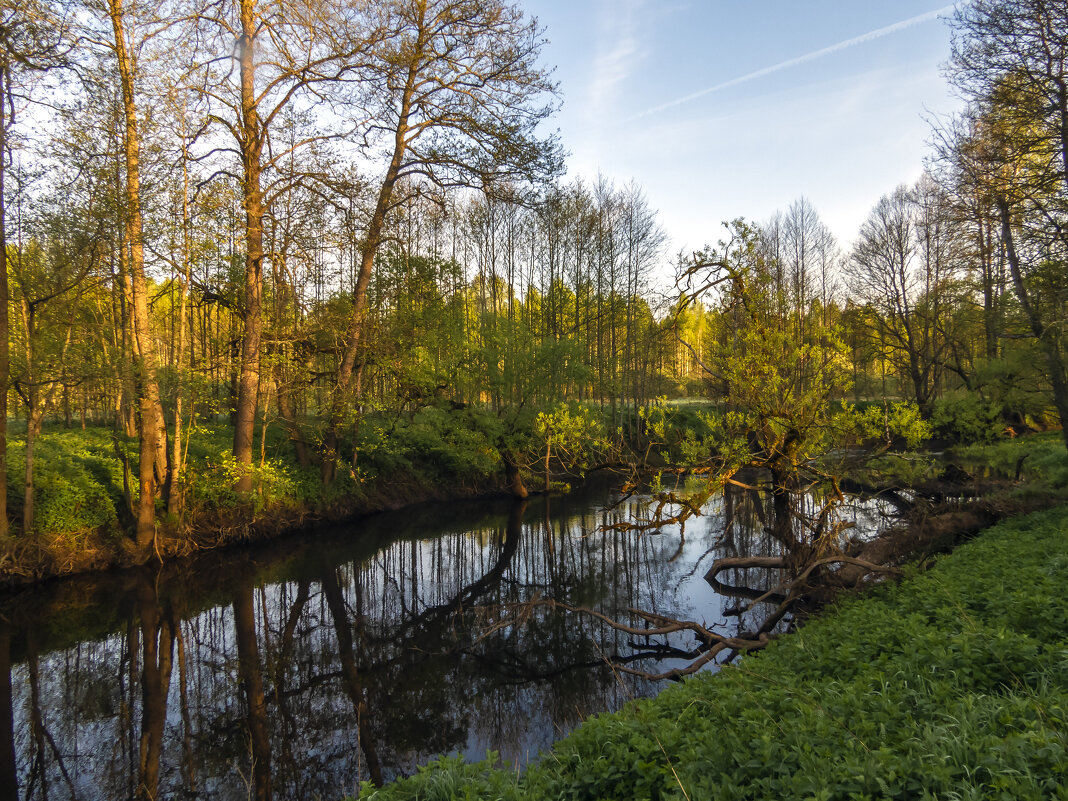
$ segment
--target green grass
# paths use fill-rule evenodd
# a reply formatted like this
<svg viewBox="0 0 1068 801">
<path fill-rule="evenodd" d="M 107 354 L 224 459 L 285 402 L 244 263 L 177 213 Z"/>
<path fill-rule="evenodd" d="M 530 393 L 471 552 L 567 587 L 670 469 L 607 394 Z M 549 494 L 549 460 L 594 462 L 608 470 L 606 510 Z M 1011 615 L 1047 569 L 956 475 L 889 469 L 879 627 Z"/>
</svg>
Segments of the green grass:
<svg viewBox="0 0 1068 801">
<path fill-rule="evenodd" d="M 942 559 L 932 570 L 850 601 L 737 665 L 669 687 L 656 698 L 632 703 L 620 712 L 591 719 L 520 776 L 487 763 L 467 765 L 452 757 L 379 791 L 365 785 L 362 797 L 376 801 L 470 799 L 923 799 L 1068 799 L 1068 522 L 1068 506 L 1004 522 Z"/>
</svg>

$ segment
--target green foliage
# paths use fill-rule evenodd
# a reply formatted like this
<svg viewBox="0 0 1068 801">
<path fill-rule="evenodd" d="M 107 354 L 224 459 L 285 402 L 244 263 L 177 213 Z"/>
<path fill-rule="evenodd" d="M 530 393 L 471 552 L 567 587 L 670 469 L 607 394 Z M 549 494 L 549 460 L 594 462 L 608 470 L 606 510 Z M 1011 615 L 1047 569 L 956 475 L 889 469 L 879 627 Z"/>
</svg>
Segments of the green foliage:
<svg viewBox="0 0 1068 801">
<path fill-rule="evenodd" d="M 1000 477 L 1015 478 L 1018 469 L 1022 480 L 1034 486 L 1061 489 L 1068 487 L 1068 454 L 1065 450 L 1061 432 L 1048 432 L 1012 438 L 1005 438 L 990 444 L 959 447 L 953 450 L 954 458 L 962 462 L 968 470 Z"/>
<path fill-rule="evenodd" d="M 908 448 L 914 449 L 931 436 L 932 427 L 923 417 L 917 405 L 911 400 L 882 405 L 872 404 L 859 408 L 851 404 L 844 404 L 841 410 L 834 415 L 832 429 L 849 444 L 880 442 L 889 444 L 895 441 L 904 441 Z"/>
<path fill-rule="evenodd" d="M 391 785 L 384 789 L 377 789 L 367 781 L 361 785 L 359 797 L 365 801 L 378 801 L 385 798 L 408 801 L 508 801 L 521 798 L 517 787 L 515 774 L 497 769 L 499 762 L 497 755 L 491 751 L 483 762 L 469 764 L 460 756 L 446 756 L 426 766 L 420 766 L 417 780 L 406 784 Z"/>
<path fill-rule="evenodd" d="M 762 248 L 759 231 L 740 220 L 730 226 L 732 239 L 721 243 L 719 250 L 698 254 L 699 263 L 687 271 L 688 280 L 706 286 L 721 285 L 725 290 L 709 326 L 713 339 L 708 360 L 716 380 L 723 385 L 728 410 L 719 420 L 714 432 L 718 450 L 735 458 L 749 451 L 760 465 L 786 475 L 820 454 L 826 446 L 831 400 L 848 386 L 846 350 L 837 327 L 825 325 L 814 313 L 784 313 L 790 302 Z M 727 468 L 742 466 L 738 464 L 726 463 Z"/>
<path fill-rule="evenodd" d="M 1001 408 L 999 404 L 970 393 L 940 399 L 934 403 L 930 422 L 933 429 L 938 435 L 955 442 L 968 444 L 979 443 L 989 443 L 996 440 L 1004 427 L 1001 423 Z"/>
<path fill-rule="evenodd" d="M 137 442 L 105 428 L 48 430 L 36 440 L 34 470 L 35 535 L 65 540 L 72 549 L 81 546 L 86 535 L 94 531 L 122 537 L 118 513 L 126 502 L 125 487 L 128 482 L 130 492 L 137 492 Z M 321 510 L 359 497 L 360 487 L 350 474 L 344 473 L 328 487 L 323 486 L 317 468 L 299 468 L 277 431 L 268 444 L 268 456 L 261 465 L 258 459 L 252 464 L 255 512 L 278 508 Z M 239 498 L 233 487 L 239 470 L 232 456 L 232 429 L 225 426 L 200 425 L 185 432 L 189 458 L 178 489 L 183 493 L 190 516 L 238 506 Z M 17 520 L 22 507 L 25 464 L 24 430 L 8 440 L 8 489 L 9 511 Z M 131 474 L 125 476 L 119 452 L 124 453 Z"/>
<path fill-rule="evenodd" d="M 983 361 L 977 365 L 973 382 L 976 389 L 948 394 L 933 404 L 931 422 L 936 434 L 959 444 L 990 444 L 1001 438 L 1008 420 L 1027 421 L 1044 429 L 1051 414 L 1044 358 L 1034 347 L 1019 347 L 1006 353 L 1002 358 Z"/>
<path fill-rule="evenodd" d="M 570 474 L 580 473 L 590 465 L 592 455 L 605 453 L 610 447 L 601 418 L 588 407 L 577 404 L 560 404 L 550 411 L 539 412 L 534 422 L 534 430 L 538 452 L 550 451 Z"/>
<path fill-rule="evenodd" d="M 71 545 L 76 545 L 89 533 L 98 530 L 117 530 L 117 509 L 122 500 L 123 482 L 121 464 L 115 456 L 109 432 L 94 431 L 88 435 L 71 431 L 48 433 L 37 438 L 34 457 L 34 533 L 67 540 Z M 8 445 L 8 497 L 11 511 L 19 515 L 24 491 L 25 465 L 25 442 L 11 438 Z"/>
<path fill-rule="evenodd" d="M 252 467 L 254 514 L 277 510 L 323 511 L 354 507 L 373 490 L 412 484 L 449 491 L 491 489 L 504 480 L 501 451 L 508 448 L 521 464 L 542 469 L 546 447 L 550 450 L 551 472 L 581 475 L 594 463 L 618 456 L 621 443 L 616 431 L 609 434 L 604 415 L 595 405 L 561 404 L 540 410 L 533 406 L 511 411 L 508 420 L 485 408 L 438 402 L 409 412 L 372 412 L 358 419 L 357 464 L 341 459 L 336 480 L 324 486 L 317 466 L 298 466 L 288 438 L 280 426 L 271 426 L 262 449 L 257 428 Z M 37 440 L 35 467 L 36 534 L 67 538 L 77 548 L 81 536 L 97 530 L 121 535 L 118 513 L 126 503 L 124 485 L 137 492 L 137 442 L 103 428 L 49 430 Z M 229 426 L 200 423 L 182 432 L 188 457 L 177 488 L 184 498 L 187 520 L 239 507 L 243 502 L 234 488 L 241 469 L 232 456 L 233 431 Z M 663 404 L 652 404 L 638 416 L 673 448 L 702 449 L 707 430 L 702 409 L 678 410 Z M 24 427 L 14 423 L 9 444 L 8 488 L 9 508 L 16 518 L 21 507 L 24 467 Z M 342 443 L 342 455 L 353 454 L 352 443 Z M 119 452 L 124 453 L 130 475 L 125 476 Z"/>
<path fill-rule="evenodd" d="M 522 777 L 486 764 L 464 765 L 455 757 L 380 790 L 363 790 L 374 801 L 439 798 L 568 799 L 851 799 L 914 798 L 1035 799 L 1064 797 L 1063 778 L 1068 766 L 1068 599 L 1062 590 L 1068 580 L 1068 507 L 1005 522 L 945 558 L 932 571 L 845 602 L 834 612 L 775 642 L 764 652 L 714 674 L 702 674 L 663 691 L 657 698 L 632 703 L 619 713 L 593 718 L 559 743 Z"/>
<path fill-rule="evenodd" d="M 444 485 L 483 482 L 500 471 L 495 440 L 500 430 L 500 421 L 483 410 L 465 408 L 457 410 L 428 405 L 409 416 L 389 417 L 377 415 L 361 421 L 358 448 L 360 466 L 370 477 L 395 478 L 406 475 Z"/>
<path fill-rule="evenodd" d="M 983 398 L 999 408 L 1003 415 L 1018 415 L 1024 418 L 1042 418 L 1050 408 L 1050 399 L 1047 387 L 1048 382 L 1047 363 L 1039 348 L 1030 343 L 1025 344 L 1017 343 L 1016 347 L 1006 350 L 1002 358 L 983 361 L 977 365 L 974 382 Z"/>
<path fill-rule="evenodd" d="M 474 396 L 495 402 L 506 401 L 518 405 L 529 403 L 549 404 L 563 395 L 564 387 L 584 383 L 592 372 L 585 362 L 583 350 L 579 342 L 567 337 L 557 339 L 540 337 L 524 322 L 488 312 L 480 316 L 479 325 L 482 332 L 481 341 L 471 346 L 468 362 L 473 374 L 468 376 L 475 384 Z"/>
<path fill-rule="evenodd" d="M 254 512 L 259 513 L 272 508 L 299 509 L 319 511 L 343 501 L 358 498 L 359 490 L 355 475 L 344 469 L 330 486 L 324 486 L 316 467 L 300 467 L 295 461 L 287 441 L 280 431 L 269 432 L 265 460 L 254 458 L 252 466 Z M 188 464 L 181 478 L 181 488 L 192 513 L 237 507 L 241 500 L 234 487 L 241 470 L 232 453 L 233 431 L 229 426 L 202 424 L 186 432 L 189 451 Z M 255 451 L 260 446 L 257 439 Z"/>
<path fill-rule="evenodd" d="M 683 466 L 698 466 L 708 461 L 714 445 L 713 432 L 717 424 L 717 417 L 712 409 L 697 409 L 686 407 L 676 407 L 676 416 L 673 426 L 675 430 L 681 433 L 681 438 L 675 444 L 677 459 Z"/>
</svg>

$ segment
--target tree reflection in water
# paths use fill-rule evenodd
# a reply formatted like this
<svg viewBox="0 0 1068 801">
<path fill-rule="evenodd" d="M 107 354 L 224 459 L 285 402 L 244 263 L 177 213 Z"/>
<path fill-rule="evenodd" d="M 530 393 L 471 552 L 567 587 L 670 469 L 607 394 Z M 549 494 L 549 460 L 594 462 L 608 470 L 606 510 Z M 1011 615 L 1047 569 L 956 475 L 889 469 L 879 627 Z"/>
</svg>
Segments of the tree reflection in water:
<svg viewBox="0 0 1068 801">
<path fill-rule="evenodd" d="M 716 595 L 702 576 L 716 556 L 767 553 L 767 509 L 759 497 L 732 487 L 681 533 L 600 532 L 634 512 L 633 508 L 602 509 L 608 494 L 493 505 L 430 508 L 422 517 L 406 510 L 331 533 L 293 538 L 241 553 L 209 556 L 184 565 L 27 591 L 8 599 L 0 612 L 0 798 L 201 798 L 334 797 L 353 790 L 360 779 L 378 782 L 406 773 L 440 753 L 459 753 L 477 760 L 490 748 L 521 765 L 586 717 L 656 691 L 659 686 L 609 669 L 608 658 L 640 666 L 684 659 L 695 643 L 684 633 L 668 638 L 633 638 L 596 619 L 572 615 L 532 601 L 547 598 L 626 620 L 630 607 L 700 621 L 727 634 L 759 625 L 761 609 L 748 607 L 741 587 L 765 591 L 779 579 L 770 571 L 720 575 L 728 595 Z M 7 681 L 12 686 L 10 712 L 5 705 Z"/>
</svg>

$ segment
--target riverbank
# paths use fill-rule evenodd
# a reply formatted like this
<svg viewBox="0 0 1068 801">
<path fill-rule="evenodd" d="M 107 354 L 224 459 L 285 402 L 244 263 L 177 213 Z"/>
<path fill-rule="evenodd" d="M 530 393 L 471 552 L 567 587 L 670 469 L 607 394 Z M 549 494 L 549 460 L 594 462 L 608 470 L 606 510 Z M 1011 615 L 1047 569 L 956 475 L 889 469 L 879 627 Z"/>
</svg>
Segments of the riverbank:
<svg viewBox="0 0 1068 801">
<path fill-rule="evenodd" d="M 184 467 L 177 486 L 180 513 L 170 516 L 157 500 L 157 536 L 150 551 L 135 549 L 131 535 L 137 492 L 138 441 L 106 427 L 69 428 L 47 427 L 36 442 L 33 527 L 22 525 L 23 476 L 25 472 L 25 434 L 13 428 L 7 449 L 7 495 L 14 536 L 0 559 L 0 587 L 99 570 L 162 561 L 199 551 L 264 539 L 325 523 L 342 522 L 427 501 L 474 499 L 537 489 L 565 490 L 591 472 L 632 459 L 653 468 L 680 454 L 700 452 L 708 435 L 707 403 L 672 407 L 659 402 L 643 407 L 600 408 L 595 404 L 561 404 L 548 410 L 516 409 L 500 415 L 485 407 L 453 405 L 427 406 L 407 413 L 368 413 L 361 421 L 353 441 L 343 443 L 339 469 L 330 484 L 324 484 L 316 464 L 300 464 L 288 432 L 277 425 L 255 431 L 251 494 L 241 498 L 234 489 L 239 471 L 232 455 L 233 430 L 230 426 L 199 424 L 184 431 Z M 314 429 L 303 434 L 313 443 Z"/>
<path fill-rule="evenodd" d="M 442 759 L 414 776 L 377 790 L 365 784 L 359 797 L 368 801 L 471 798 L 531 799 L 772 798 L 1062 798 L 1068 763 L 1068 668 L 1068 505 L 1003 521 L 937 561 L 932 569 L 840 603 L 834 610 L 714 675 L 703 674 L 671 687 L 653 699 L 634 702 L 619 713 L 593 718 L 555 746 L 521 776 L 488 762 L 467 765 L 457 758 Z"/>
<path fill-rule="evenodd" d="M 595 407 L 561 407 L 551 413 L 553 427 L 540 428 L 544 415 L 507 426 L 487 409 L 427 407 L 403 418 L 368 418 L 361 427 L 355 465 L 346 462 L 331 483 L 324 485 L 316 465 L 298 465 L 286 433 L 269 429 L 265 440 L 257 439 L 252 494 L 244 499 L 235 492 L 236 468 L 231 453 L 232 429 L 223 425 L 200 425 L 186 432 L 184 471 L 177 491 L 181 494 L 180 514 L 171 517 L 157 504 L 157 535 L 149 551 L 135 549 L 131 533 L 136 480 L 137 441 L 106 428 L 48 429 L 37 440 L 34 501 L 35 524 L 24 531 L 17 501 L 23 495 L 24 443 L 15 431 L 8 444 L 8 495 L 15 534 L 0 555 L 0 589 L 56 577 L 164 561 L 201 551 L 267 539 L 328 523 L 337 523 L 429 501 L 473 499 L 514 492 L 516 476 L 529 487 L 568 488 L 559 480 L 580 481 L 587 470 L 617 460 L 625 449 L 654 464 L 685 463 L 705 447 L 710 428 L 705 406 L 684 406 L 652 406 L 618 429 L 614 445 L 606 440 L 607 421 Z M 1027 437 L 1028 445 L 1006 442 L 964 452 L 965 458 L 1023 482 L 1016 495 L 1039 494 L 1068 485 L 1068 468 L 1056 434 Z M 1051 499 L 1030 497 L 1020 504 L 1013 498 L 997 500 L 999 507 L 970 522 L 953 521 L 950 508 L 944 541 L 956 541 L 959 528 L 974 529 L 1021 510 L 1049 505 Z M 918 480 L 917 463 L 930 473 L 938 467 L 930 460 L 904 456 L 910 475 L 900 487 Z M 521 466 L 508 471 L 503 454 Z"/>
<path fill-rule="evenodd" d="M 31 583 L 50 578 L 166 560 L 204 550 L 267 539 L 314 526 L 345 521 L 422 502 L 490 496 L 505 492 L 504 475 L 491 460 L 445 458 L 449 440 L 441 436 L 437 444 L 414 459 L 402 438 L 389 449 L 370 454 L 359 470 L 346 470 L 325 487 L 316 467 L 296 464 L 282 436 L 269 437 L 255 466 L 254 494 L 247 501 L 234 493 L 233 466 L 229 450 L 232 430 L 225 426 L 202 426 L 189 434 L 186 471 L 180 488 L 183 498 L 181 514 L 172 518 L 159 509 L 157 536 L 151 553 L 138 553 L 128 532 L 131 526 L 131 487 L 136 490 L 136 476 L 129 472 L 136 463 L 137 441 L 104 428 L 50 430 L 38 439 L 35 476 L 35 526 L 30 532 L 18 531 L 0 562 L 0 587 Z M 23 443 L 15 437 L 9 444 L 8 499 L 22 499 Z M 18 509 L 13 508 L 16 527 L 21 523 Z"/>
<path fill-rule="evenodd" d="M 502 417 L 482 407 L 430 406 L 399 415 L 369 414 L 360 424 L 355 444 L 346 442 L 335 478 L 324 485 L 317 464 L 299 464 L 289 434 L 277 427 L 256 431 L 252 494 L 241 498 L 234 489 L 239 471 L 231 454 L 233 433 L 229 426 L 200 424 L 184 432 L 184 465 L 176 492 L 181 498 L 179 514 L 171 515 L 157 502 L 157 535 L 149 551 L 136 550 L 131 533 L 137 489 L 137 440 L 104 427 L 73 428 L 49 427 L 37 438 L 34 477 L 34 523 L 28 527 L 23 524 L 24 437 L 14 429 L 8 443 L 8 511 L 14 534 L 0 558 L 0 588 L 61 576 L 165 560 L 203 550 L 266 539 L 324 523 L 336 523 L 429 501 L 470 499 L 537 489 L 564 490 L 598 465 L 618 464 L 622 449 L 663 460 L 659 449 L 696 448 L 708 431 L 699 403 L 677 409 L 655 404 L 640 412 L 631 408 L 612 417 L 609 408 L 565 404 L 544 412 L 527 410 Z M 650 432 L 658 424 L 658 440 Z"/>
</svg>

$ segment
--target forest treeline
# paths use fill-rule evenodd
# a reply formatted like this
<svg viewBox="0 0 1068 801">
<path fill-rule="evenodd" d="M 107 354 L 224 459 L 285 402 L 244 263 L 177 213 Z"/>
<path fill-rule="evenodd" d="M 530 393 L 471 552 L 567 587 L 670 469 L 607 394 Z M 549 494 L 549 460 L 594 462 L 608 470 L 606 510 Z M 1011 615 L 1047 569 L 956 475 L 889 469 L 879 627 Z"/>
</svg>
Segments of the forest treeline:
<svg viewBox="0 0 1068 801">
<path fill-rule="evenodd" d="M 128 477 L 125 492 L 138 547 L 150 548 L 161 514 L 177 520 L 193 477 L 185 476 L 190 438 L 199 426 L 227 422 L 234 433 L 226 468 L 238 499 L 252 495 L 270 431 L 284 432 L 289 459 L 327 486 L 358 473 L 361 424 L 429 410 L 478 410 L 503 422 L 477 447 L 515 471 L 553 454 L 553 428 L 585 431 L 576 416 L 604 412 L 598 436 L 649 423 L 648 406 L 656 398 L 700 397 L 783 420 L 783 408 L 821 410 L 830 401 L 910 401 L 939 435 L 978 441 L 1068 416 L 1064 358 L 1068 176 L 1068 16 L 1035 0 L 969 3 L 956 12 L 948 77 L 969 102 L 964 113 L 937 126 L 928 170 L 915 185 L 898 187 L 877 202 L 850 247 L 838 243 L 805 198 L 763 223 L 731 222 L 719 247 L 671 257 L 654 212 L 637 184 L 564 179 L 562 146 L 550 129 L 559 91 L 540 59 L 543 31 L 513 3 L 496 0 L 393 0 L 365 5 L 344 0 L 165 2 L 11 0 L 0 23 L 0 383 L 0 472 L 20 471 L 0 486 L 0 528 L 34 529 L 34 452 L 45 422 L 111 428 Z M 8 416 L 26 421 L 24 452 L 7 464 Z M 541 435 L 526 451 L 513 435 L 523 426 Z M 128 459 L 117 435 L 138 440 L 137 459 Z M 677 284 L 663 277 L 673 261 Z"/>
</svg>

